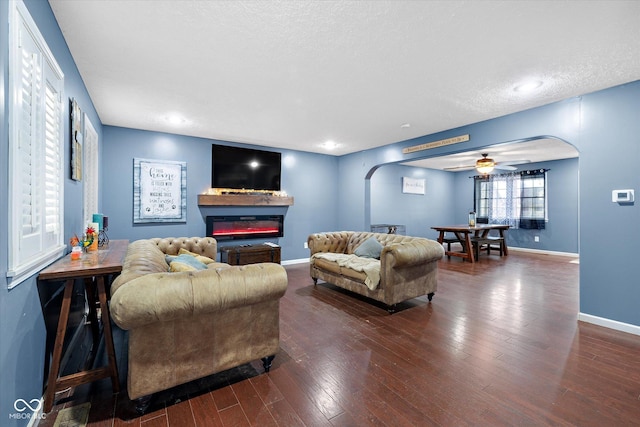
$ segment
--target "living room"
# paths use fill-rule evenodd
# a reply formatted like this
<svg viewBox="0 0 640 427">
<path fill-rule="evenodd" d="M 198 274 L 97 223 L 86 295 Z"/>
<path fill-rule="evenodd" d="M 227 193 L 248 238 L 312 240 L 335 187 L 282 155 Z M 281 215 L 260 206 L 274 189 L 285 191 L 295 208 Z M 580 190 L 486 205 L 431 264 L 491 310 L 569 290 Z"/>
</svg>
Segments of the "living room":
<svg viewBox="0 0 640 427">
<path fill-rule="evenodd" d="M 477 150 L 497 144 L 514 143 L 533 138 L 552 136 L 575 146 L 580 158 L 530 165 L 549 169 L 549 195 L 558 201 L 550 205 L 550 217 L 569 213 L 559 228 L 551 220 L 538 244 L 523 236 L 514 246 L 580 255 L 579 320 L 634 334 L 640 335 L 640 315 L 634 302 L 640 300 L 633 259 L 640 234 L 635 205 L 625 206 L 610 202 L 612 189 L 637 187 L 640 179 L 637 173 L 640 95 L 640 81 L 635 81 L 505 116 L 341 156 L 282 149 L 282 187 L 295 201 L 291 207 L 260 207 L 260 213 L 285 215 L 285 236 L 278 240 L 284 262 L 297 263 L 309 256 L 304 244 L 310 232 L 338 230 L 364 230 L 376 222 L 396 222 L 407 225 L 407 234 L 436 238 L 430 226 L 465 222 L 474 197 L 469 172 L 453 173 L 402 166 L 397 163 L 425 157 L 425 151 L 403 154 L 402 149 L 467 134 L 472 137 L 464 145 L 465 150 Z M 48 3 L 32 0 L 24 2 L 65 74 L 65 99 L 76 99 L 95 126 L 100 143 L 100 209 L 109 219 L 109 238 L 133 240 L 152 237 L 204 235 L 204 217 L 210 214 L 243 214 L 256 211 L 251 207 L 199 207 L 196 197 L 211 186 L 211 145 L 215 143 L 261 148 L 265 147 L 197 137 L 103 125 L 80 75 Z M 37 281 L 37 271 L 11 290 L 7 279 L 8 251 L 3 250 L 0 265 L 2 272 L 0 300 L 0 375 L 0 417 L 12 413 L 15 399 L 40 399 L 45 378 L 46 334 Z M 143 225 L 133 224 L 133 162 L 135 158 L 181 161 L 187 163 L 187 217 L 185 223 Z M 64 192 L 64 238 L 84 229 L 82 183 L 71 179 L 65 169 Z M 3 42 L 0 60 L 4 70 L 2 105 L 3 129 L 8 129 L 8 92 L 9 47 Z M 410 175 L 426 179 L 426 195 L 401 195 L 400 178 Z M 0 177 L 0 204 L 8 207 L 11 182 L 6 173 Z M 395 191 L 394 207 L 399 217 L 375 207 L 389 196 L 389 191 Z M 7 215 L 0 216 L 0 240 L 11 245 Z M 0 31 L 8 35 L 8 4 L 0 6 Z M 427 156 L 433 157 L 461 150 L 456 145 L 430 149 Z M 9 133 L 5 130 L 0 137 L 0 147 L 5 154 L 9 152 Z M 2 155 L 0 170 L 10 170 L 8 156 Z M 19 420 L 10 420 L 11 425 L 25 425 Z M 70 140 L 69 128 L 65 129 L 65 140 Z M 67 166 L 70 152 L 64 152 Z M 418 211 L 416 218 L 406 215 Z"/>
</svg>

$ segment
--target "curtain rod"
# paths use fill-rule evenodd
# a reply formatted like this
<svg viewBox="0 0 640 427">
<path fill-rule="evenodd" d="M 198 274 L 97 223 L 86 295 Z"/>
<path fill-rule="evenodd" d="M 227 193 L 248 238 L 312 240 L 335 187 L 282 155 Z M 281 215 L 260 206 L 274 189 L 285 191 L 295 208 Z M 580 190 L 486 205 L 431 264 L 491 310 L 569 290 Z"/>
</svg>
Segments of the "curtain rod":
<svg viewBox="0 0 640 427">
<path fill-rule="evenodd" d="M 473 176 L 469 176 L 469 178 L 480 178 L 499 177 L 503 176 L 524 175 L 528 175 L 533 174 L 544 173 L 550 170 L 551 169 L 546 168 L 544 168 L 539 169 L 530 170 L 522 171 L 516 171 L 507 173 L 497 174 L 477 175 Z"/>
</svg>

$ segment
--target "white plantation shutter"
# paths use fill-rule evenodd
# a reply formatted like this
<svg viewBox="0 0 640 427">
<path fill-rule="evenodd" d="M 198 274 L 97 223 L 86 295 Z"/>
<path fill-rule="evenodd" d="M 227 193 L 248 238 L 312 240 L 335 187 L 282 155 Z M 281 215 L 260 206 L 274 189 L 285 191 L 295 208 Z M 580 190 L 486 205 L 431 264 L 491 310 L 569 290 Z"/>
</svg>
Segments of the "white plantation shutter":
<svg viewBox="0 0 640 427">
<path fill-rule="evenodd" d="M 34 144 L 38 137 L 37 132 L 37 105 L 39 101 L 38 97 L 41 90 L 41 68 L 39 64 L 39 55 L 29 52 L 28 47 L 35 48 L 31 46 L 21 45 L 25 46 L 21 49 L 22 71 L 20 80 L 21 110 L 21 117 L 18 130 L 19 134 L 18 145 L 20 168 L 23 172 L 23 181 L 13 184 L 20 186 L 22 213 L 22 235 L 29 235 L 38 231 L 37 199 L 36 195 L 37 177 L 31 174 L 31 165 L 37 163 L 37 150 Z"/>
<path fill-rule="evenodd" d="M 45 136 L 44 140 L 45 148 L 45 158 L 44 177 L 45 187 L 44 191 L 45 219 L 44 223 L 45 227 L 45 232 L 49 234 L 59 234 L 61 230 L 60 206 L 62 190 L 62 183 L 60 178 L 63 174 L 62 166 L 63 160 L 60 141 L 62 131 L 61 127 L 62 113 L 60 93 L 54 88 L 47 84 L 45 101 L 46 105 Z"/>
<path fill-rule="evenodd" d="M 9 267 L 7 272 L 9 287 L 13 287 L 62 254 L 65 247 L 63 243 L 63 144 L 64 129 L 62 95 L 64 84 L 63 74 L 22 2 L 12 0 L 10 10 L 10 98 L 9 121 L 10 133 L 9 156 L 10 177 L 9 194 Z"/>
</svg>

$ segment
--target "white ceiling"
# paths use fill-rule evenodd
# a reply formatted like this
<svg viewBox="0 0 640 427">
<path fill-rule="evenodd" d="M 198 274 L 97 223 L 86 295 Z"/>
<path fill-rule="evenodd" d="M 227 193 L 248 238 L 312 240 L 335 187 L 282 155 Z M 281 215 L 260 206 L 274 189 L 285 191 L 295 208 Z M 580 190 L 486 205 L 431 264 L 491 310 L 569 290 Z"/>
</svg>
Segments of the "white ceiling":
<svg viewBox="0 0 640 427">
<path fill-rule="evenodd" d="M 50 4 L 103 124 L 174 133 L 282 148 L 341 155 L 462 126 L 640 79 L 640 1 L 402 1 L 398 0 L 344 1 L 49 0 Z M 529 96 L 513 91 L 514 86 L 531 77 L 545 82 L 536 94 Z M 339 145 L 331 152 L 320 145 L 330 139 Z M 177 125 L 168 120 L 174 113 L 183 118 Z"/>
</svg>

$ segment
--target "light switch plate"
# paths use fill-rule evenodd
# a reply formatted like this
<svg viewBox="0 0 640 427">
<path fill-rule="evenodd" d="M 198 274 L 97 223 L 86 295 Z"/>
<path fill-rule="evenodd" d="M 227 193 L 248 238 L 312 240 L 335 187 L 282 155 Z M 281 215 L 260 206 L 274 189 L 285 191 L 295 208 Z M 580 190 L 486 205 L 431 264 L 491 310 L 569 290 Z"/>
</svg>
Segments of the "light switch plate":
<svg viewBox="0 0 640 427">
<path fill-rule="evenodd" d="M 634 202 L 634 189 L 623 189 L 621 190 L 612 190 L 612 202 L 617 203 L 630 203 Z"/>
</svg>

